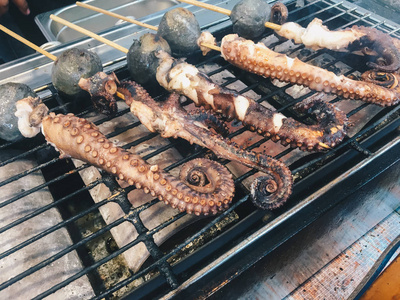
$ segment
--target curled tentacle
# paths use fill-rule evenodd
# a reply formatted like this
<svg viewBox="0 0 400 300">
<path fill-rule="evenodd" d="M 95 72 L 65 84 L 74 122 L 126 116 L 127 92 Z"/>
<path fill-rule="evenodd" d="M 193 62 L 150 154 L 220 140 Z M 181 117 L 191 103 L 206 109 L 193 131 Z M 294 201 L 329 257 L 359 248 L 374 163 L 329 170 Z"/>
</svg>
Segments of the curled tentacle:
<svg viewBox="0 0 400 300">
<path fill-rule="evenodd" d="M 393 43 L 393 39 L 389 35 L 382 32 L 375 28 L 371 28 L 362 26 L 353 26 L 352 29 L 353 31 L 357 31 L 361 33 L 365 33 L 365 35 L 359 39 L 349 44 L 348 49 L 351 51 L 362 49 L 361 50 L 364 54 L 375 58 L 376 62 L 366 62 L 369 67 L 379 71 L 392 72 L 396 72 L 400 67 L 400 52 Z"/>
<path fill-rule="evenodd" d="M 234 185 L 229 186 L 224 184 L 224 188 L 230 188 L 230 190 L 218 190 L 219 186 L 221 186 L 220 181 L 226 178 L 231 178 L 232 176 L 227 169 L 217 162 L 208 159 L 202 158 L 198 158 L 190 161 L 184 164 L 181 170 L 179 175 L 181 180 L 186 184 L 195 190 L 199 192 L 210 193 L 214 191 L 217 193 L 234 193 Z"/>
<path fill-rule="evenodd" d="M 362 78 L 364 81 L 373 83 L 373 84 L 382 86 L 386 88 L 391 89 L 396 88 L 399 84 L 398 79 L 399 78 L 392 73 L 389 73 L 383 72 L 371 70 L 366 72 L 362 73 Z"/>
<path fill-rule="evenodd" d="M 103 72 L 99 72 L 94 75 L 86 79 L 85 78 L 81 78 L 78 83 L 80 87 L 90 93 L 93 104 L 97 111 L 104 114 L 109 115 L 113 115 L 119 110 L 116 103 L 115 94 L 117 90 L 118 79 L 114 73 L 108 75 Z"/>
<path fill-rule="evenodd" d="M 234 194 L 234 184 L 231 174 L 227 171 L 218 170 L 225 175 L 220 178 L 214 173 L 210 178 L 213 184 L 205 193 L 192 188 L 176 178 L 160 169 L 157 165 L 149 165 L 140 157 L 112 144 L 96 127 L 93 123 L 81 118 L 76 117 L 72 114 L 64 115 L 51 113 L 42 120 L 42 131 L 47 141 L 56 147 L 60 153 L 60 157 L 71 157 L 82 160 L 113 174 L 130 185 L 134 185 L 138 188 L 142 188 L 146 193 L 150 193 L 174 208 L 198 215 L 215 214 L 228 208 Z"/>
<path fill-rule="evenodd" d="M 229 119 L 237 118 L 248 128 L 266 137 L 271 137 L 275 142 L 280 140 L 283 144 L 309 151 L 320 151 L 328 147 L 332 147 L 339 143 L 346 133 L 347 127 L 347 119 L 344 114 L 340 112 L 330 104 L 324 104 L 323 109 L 327 109 L 328 113 L 323 116 L 336 116 L 324 121 L 324 117 L 320 117 L 321 124 L 315 125 L 305 125 L 291 118 L 287 118 L 283 114 L 272 111 L 249 98 L 238 94 L 234 91 L 217 85 L 210 80 L 207 76 L 199 72 L 197 68 L 185 62 L 175 60 L 165 52 L 158 53 L 160 60 L 160 66 L 157 72 L 157 80 L 163 87 L 170 91 L 181 93 L 193 100 L 195 104 L 210 108 Z M 316 102 L 317 96 L 313 96 Z M 329 111 L 333 111 L 332 115 Z"/>
<path fill-rule="evenodd" d="M 223 38 L 221 46 L 221 53 L 225 60 L 240 68 L 265 77 L 275 78 L 281 81 L 306 86 L 313 90 L 336 94 L 344 98 L 351 99 L 357 99 L 383 106 L 388 106 L 397 104 L 400 100 L 400 85 L 389 88 L 369 82 L 353 80 L 343 75 L 338 76 L 332 72 L 326 70 L 303 62 L 296 58 L 291 58 L 283 54 L 277 53 L 269 49 L 262 43 L 255 44 L 251 41 L 241 38 L 236 35 L 228 35 Z M 400 74 L 392 73 L 398 79 Z"/>
<path fill-rule="evenodd" d="M 155 101 L 137 84 L 133 82 L 123 82 L 117 90 L 124 94 L 125 100 L 130 106 L 131 110 L 151 132 L 159 132 L 162 137 L 178 137 L 207 148 L 214 152 L 219 157 L 235 161 L 260 171 L 275 179 L 277 190 L 268 195 L 255 194 L 256 202 L 265 203 L 270 203 L 268 207 L 275 208 L 283 205 L 291 193 L 293 181 L 291 171 L 280 161 L 269 156 L 242 149 L 233 142 L 207 129 L 207 125 L 188 117 L 187 113 L 180 105 L 178 95 L 173 94 L 165 101 L 160 103 Z M 195 177 L 200 175 L 194 172 Z"/>
</svg>

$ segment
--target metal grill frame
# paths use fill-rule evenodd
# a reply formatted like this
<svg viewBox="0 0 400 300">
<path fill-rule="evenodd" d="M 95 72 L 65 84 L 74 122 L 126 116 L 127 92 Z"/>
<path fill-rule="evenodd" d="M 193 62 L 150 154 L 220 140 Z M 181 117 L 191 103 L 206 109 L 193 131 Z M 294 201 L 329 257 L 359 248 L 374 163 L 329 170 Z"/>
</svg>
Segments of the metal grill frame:
<svg viewBox="0 0 400 300">
<path fill-rule="evenodd" d="M 303 179 L 295 181 L 293 194 L 285 207 L 273 212 L 268 212 L 252 209 L 235 225 L 175 265 L 169 264 L 167 260 L 177 253 L 220 221 L 229 213 L 243 206 L 251 206 L 248 195 L 235 199 L 231 208 L 222 215 L 209 219 L 209 223 L 193 235 L 189 236 L 172 251 L 166 254 L 155 244 L 152 235 L 184 216 L 184 212 L 148 231 L 138 214 L 159 201 L 155 200 L 136 208 L 132 208 L 126 195 L 134 188 L 121 189 L 113 177 L 107 174 L 102 174 L 102 178 L 67 195 L 0 229 L 1 233 L 62 203 L 103 183 L 113 192 L 113 196 L 106 199 L 48 229 L 5 252 L 0 254 L 1 259 L 55 231 L 70 224 L 110 202 L 118 203 L 126 216 L 106 225 L 95 233 L 77 242 L 6 282 L 0 284 L 1 290 L 45 266 L 50 264 L 67 253 L 77 249 L 125 221 L 134 225 L 139 234 L 137 239 L 104 258 L 86 267 L 66 280 L 34 298 L 41 299 L 94 270 L 104 263 L 116 257 L 136 244 L 144 242 L 154 260 L 153 263 L 107 290 L 98 290 L 95 299 L 102 299 L 110 296 L 114 292 L 151 271 L 157 270 L 159 275 L 145 283 L 129 295 L 136 298 L 148 296 L 181 297 L 194 296 L 200 286 L 203 295 L 209 294 L 233 279 L 296 233 L 308 225 L 320 215 L 354 191 L 354 184 L 361 187 L 400 159 L 395 153 L 400 150 L 400 140 L 397 133 L 400 122 L 400 105 L 389 108 L 384 108 L 377 119 L 370 123 L 358 133 L 330 151 L 316 155 L 311 160 L 292 170 L 293 175 L 300 174 Z M 299 13 L 307 7 L 319 8 L 311 15 L 304 16 L 296 21 L 306 24 L 319 14 L 327 13 L 333 9 L 341 12 L 323 21 L 330 21 L 336 18 L 346 18 L 350 19 L 343 27 L 359 24 L 375 27 L 398 37 L 400 28 L 345 1 L 337 2 L 330 0 L 316 0 L 301 8 L 291 9 L 290 14 Z M 216 62 L 222 67 L 207 75 L 212 75 L 227 69 L 235 75 L 235 79 L 225 81 L 224 86 L 240 79 L 249 86 L 240 93 L 256 88 L 258 84 L 250 84 L 241 71 L 231 66 L 216 54 L 203 60 L 199 65 Z M 42 89 L 43 100 L 47 105 L 53 103 L 51 110 L 66 113 L 71 109 L 71 104 L 64 101 L 50 83 Z M 0 204 L 0 208 L 76 174 L 89 166 L 85 164 Z M 53 158 L 27 171 L 12 177 L 0 183 L 0 187 L 37 171 L 42 170 L 60 162 L 53 151 Z M 40 138 L 29 151 L 0 163 L 0 167 L 44 150 L 52 151 Z M 114 61 L 110 66 L 119 75 L 127 77 L 124 59 Z M 311 94 L 307 94 L 283 106 L 276 107 L 279 112 L 291 115 L 290 108 Z M 204 148 L 165 168 L 168 171 L 204 153 Z M 272 96 L 285 92 L 287 85 L 276 89 L 271 93 L 260 98 L 257 102 L 270 101 Z M 180 141 L 173 141 L 168 145 L 142 158 L 148 159 L 176 145 Z M 150 134 L 123 147 L 128 148 L 153 138 L 156 134 Z M 221 21 L 208 27 L 222 29 L 229 26 L 227 18 L 221 18 Z M 136 122 L 107 136 L 109 138 L 141 124 Z M 235 180 L 237 188 L 245 178 L 253 175 L 256 171 L 250 171 Z M 349 117 L 371 104 L 363 104 L 349 113 Z M 0 144 L 1 151 L 12 148 L 17 143 Z M 306 58 L 309 60 L 328 51 L 322 50 Z M 253 149 L 268 140 L 263 139 L 249 147 Z M 289 153 L 292 149 L 288 149 L 277 155 L 278 159 Z M 77 114 L 84 115 L 92 111 L 91 107 Z M 130 113 L 128 108 L 119 112 L 117 116 Z M 246 129 L 240 129 L 229 136 L 233 137 L 241 133 Z M 335 60 L 321 67 L 327 68 L 338 61 Z M 102 118 L 95 125 L 105 122 L 109 118 Z M 303 46 L 298 45 L 288 55 L 293 53 Z M 288 7 L 293 7 L 294 1 L 287 1 Z M 266 215 L 270 216 L 267 222 L 262 222 Z M 347 75 L 356 70 L 350 70 Z M 341 100 L 336 98 L 333 102 Z"/>
</svg>

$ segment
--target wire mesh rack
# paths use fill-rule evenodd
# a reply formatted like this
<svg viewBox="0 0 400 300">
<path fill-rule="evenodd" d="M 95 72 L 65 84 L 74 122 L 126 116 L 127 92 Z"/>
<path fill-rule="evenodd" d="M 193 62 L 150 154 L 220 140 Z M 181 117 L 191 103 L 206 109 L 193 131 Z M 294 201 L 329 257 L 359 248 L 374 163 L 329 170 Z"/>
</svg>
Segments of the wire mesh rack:
<svg viewBox="0 0 400 300">
<path fill-rule="evenodd" d="M 80 298 L 121 298 L 127 295 L 136 297 L 171 297 L 213 271 L 236 253 L 247 247 L 253 247 L 252 236 L 269 234 L 274 236 L 263 256 L 305 226 L 340 199 L 329 202 L 310 201 L 310 196 L 332 186 L 332 181 L 345 181 L 360 164 L 368 164 L 384 150 L 393 149 L 397 144 L 398 128 L 400 124 L 399 105 L 383 108 L 370 104 L 333 97 L 329 100 L 344 110 L 354 125 L 343 142 L 333 149 L 320 153 L 306 153 L 277 144 L 248 131 L 235 121 L 230 124 L 231 133 L 229 137 L 248 149 L 266 152 L 284 161 L 291 169 L 295 183 L 293 193 L 285 207 L 272 211 L 258 211 L 250 202 L 248 189 L 249 183 L 257 172 L 238 166 L 227 160 L 218 160 L 235 174 L 236 195 L 232 205 L 226 212 L 214 217 L 198 218 L 166 208 L 156 199 L 147 197 L 133 187 L 127 187 L 112 176 L 76 160 L 58 158 L 58 153 L 39 136 L 33 139 L 0 144 L 1 187 L 4 192 L 0 204 L 1 211 L 0 234 L 4 242 L 0 252 L 0 266 L 5 271 L 0 284 L 0 294 L 23 295 L 21 286 L 27 283 L 32 289 L 29 295 L 35 299 L 59 295 L 64 290 Z M 107 137 L 124 148 L 136 152 L 148 161 L 157 161 L 167 171 L 175 174 L 184 163 L 194 158 L 205 156 L 215 158 L 209 151 L 181 140 L 163 139 L 157 134 L 146 131 L 124 103 L 120 103 L 117 115 L 111 119 L 96 113 L 87 99 L 69 101 L 60 96 L 49 82 L 37 91 L 51 111 L 65 113 L 71 112 L 91 120 L 105 132 Z M 202 59 L 198 53 L 188 59 L 221 85 L 236 89 L 241 94 L 250 95 L 260 103 L 302 122 L 311 124 L 316 121 L 308 115 L 298 114 L 292 107 L 314 93 L 309 90 L 261 78 L 231 66 L 216 52 Z M 357 25 L 375 27 L 398 38 L 399 27 L 348 2 L 340 1 L 318 0 L 308 2 L 302 7 L 296 7 L 295 1 L 287 1 L 291 21 L 295 21 L 305 26 L 315 17 L 321 18 L 331 30 Z M 270 48 L 338 73 L 356 77 L 366 70 L 365 58 L 346 53 L 339 53 L 326 50 L 313 51 L 278 39 L 269 31 L 260 39 Z M 161 101 L 167 94 L 160 87 L 144 86 L 157 100 Z M 130 77 L 125 66 L 120 67 L 122 60 L 113 63 L 119 67 L 114 70 L 121 81 Z M 215 33 L 218 39 L 231 32 L 231 26 L 222 18 L 224 28 Z M 47 218 L 49 222 L 32 231 L 32 222 L 38 223 Z M 256 258 L 237 270 L 238 275 L 258 259 Z M 275 229 L 279 224 L 286 227 L 285 235 Z M 315 206 L 312 213 L 304 208 L 310 204 Z M 74 265 L 68 269 L 59 267 L 69 263 Z M 32 277 L 41 278 L 39 283 L 33 283 Z M 45 202 L 37 200 L 46 197 L 51 200 Z M 21 181 L 33 183 L 27 186 L 22 185 Z M 186 101 L 182 104 L 189 108 L 190 102 Z"/>
</svg>

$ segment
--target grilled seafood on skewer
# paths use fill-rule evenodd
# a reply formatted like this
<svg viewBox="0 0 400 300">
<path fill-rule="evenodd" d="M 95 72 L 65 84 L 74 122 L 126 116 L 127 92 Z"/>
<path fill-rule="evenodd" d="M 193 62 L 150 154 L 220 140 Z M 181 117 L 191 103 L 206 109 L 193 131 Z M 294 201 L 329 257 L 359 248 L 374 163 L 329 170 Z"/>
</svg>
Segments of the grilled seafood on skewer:
<svg viewBox="0 0 400 300">
<path fill-rule="evenodd" d="M 234 184 L 231 173 L 219 163 L 205 159 L 198 159 L 189 162 L 181 169 L 180 180 L 162 170 L 156 165 L 149 165 L 139 156 L 131 153 L 119 147 L 114 146 L 97 128 L 94 124 L 82 118 L 78 118 L 72 114 L 65 115 L 52 113 L 48 115 L 46 110 L 40 109 L 41 117 L 36 114 L 32 119 L 30 111 L 34 112 L 42 105 L 38 99 L 26 98 L 18 101 L 16 115 L 21 119 L 21 123 L 28 123 L 32 127 L 40 128 L 48 143 L 54 146 L 60 153 L 60 158 L 75 158 L 89 163 L 108 172 L 125 181 L 130 185 L 134 185 L 138 188 L 142 188 L 146 193 L 150 193 L 171 206 L 180 210 L 199 215 L 215 214 L 228 208 L 234 194 Z M 21 133 L 26 134 L 25 127 L 20 127 Z"/>
<path fill-rule="evenodd" d="M 380 82 L 376 77 L 377 72 L 362 77 L 364 80 L 359 81 L 353 80 L 342 75 L 338 76 L 332 72 L 326 70 L 303 62 L 296 58 L 291 58 L 283 54 L 277 53 L 271 50 L 261 43 L 256 44 L 252 41 L 241 38 L 234 34 L 223 37 L 221 44 L 221 53 L 224 59 L 234 65 L 244 70 L 266 77 L 275 78 L 282 81 L 306 86 L 313 90 L 336 94 L 347 99 L 357 99 L 382 106 L 389 106 L 397 104 L 400 100 L 400 86 L 398 82 L 400 75 L 396 73 L 388 73 L 388 78 L 393 84 L 388 86 L 385 81 Z"/>
<path fill-rule="evenodd" d="M 307 47 L 315 50 L 323 48 L 337 51 L 343 50 L 352 52 L 355 51 L 360 51 L 364 54 L 376 58 L 376 62 L 367 62 L 368 66 L 378 71 L 391 72 L 399 71 L 400 65 L 400 41 L 377 29 L 363 26 L 355 26 L 341 30 L 332 31 L 322 24 L 322 20 L 316 18 L 305 28 L 294 22 L 288 22 L 283 24 L 280 29 L 275 31 L 278 35 L 292 40 L 298 44 L 303 44 Z"/>
<path fill-rule="evenodd" d="M 135 82 L 130 81 L 119 84 L 118 92 L 122 94 L 125 101 L 130 108 L 132 113 L 138 117 L 142 124 L 146 126 L 149 131 L 154 132 L 159 132 L 163 138 L 167 138 L 172 137 L 176 138 L 180 137 L 188 141 L 209 149 L 215 153 L 219 157 L 235 161 L 265 173 L 265 175 L 254 182 L 252 186 L 252 199 L 256 206 L 265 209 L 273 209 L 283 205 L 291 193 L 293 181 L 291 173 L 284 163 L 270 156 L 242 149 L 233 143 L 228 139 L 224 138 L 219 134 L 214 133 L 207 128 L 210 126 L 218 132 L 222 132 L 226 130 L 217 118 L 213 115 L 203 110 L 193 112 L 189 113 L 180 106 L 178 94 L 173 94 L 164 102 L 157 102 L 149 95 L 145 89 Z M 86 88 L 92 85 L 90 81 L 94 80 L 94 85 L 99 81 L 94 79 L 96 75 L 89 79 L 82 79 L 80 83 L 81 87 Z M 109 80 L 113 80 L 116 76 L 112 74 L 108 76 Z M 98 76 L 103 78 L 108 75 L 99 73 Z"/>
<path fill-rule="evenodd" d="M 280 113 L 274 112 L 247 97 L 240 95 L 235 91 L 219 86 L 211 81 L 206 75 L 202 73 L 194 66 L 183 61 L 172 58 L 168 53 L 160 51 L 157 55 L 160 59 L 160 65 L 157 72 L 157 79 L 161 86 L 172 92 L 180 93 L 191 99 L 196 105 L 200 105 L 219 113 L 229 119 L 238 119 L 247 127 L 263 136 L 270 137 L 274 141 L 279 141 L 283 144 L 309 151 L 320 151 L 338 144 L 344 137 L 347 131 L 348 121 L 345 114 L 332 105 L 321 100 L 321 95 L 316 95 L 297 105 L 297 109 L 303 111 L 319 112 L 316 116 L 320 124 L 315 125 L 305 125 Z"/>
</svg>

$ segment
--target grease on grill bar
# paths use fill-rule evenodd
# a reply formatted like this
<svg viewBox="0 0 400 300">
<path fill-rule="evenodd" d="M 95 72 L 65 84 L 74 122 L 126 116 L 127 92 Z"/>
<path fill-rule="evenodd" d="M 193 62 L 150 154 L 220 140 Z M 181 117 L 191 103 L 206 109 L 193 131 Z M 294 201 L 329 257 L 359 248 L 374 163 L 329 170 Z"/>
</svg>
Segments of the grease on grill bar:
<svg viewBox="0 0 400 300">
<path fill-rule="evenodd" d="M 5 243 L 0 247 L 0 296 L 15 295 L 42 298 L 51 295 L 58 298 L 64 295 L 100 299 L 104 297 L 119 298 L 130 293 L 136 297 L 174 295 L 174 290 L 184 284 L 189 285 L 205 272 L 215 269 L 214 261 L 254 232 L 267 228 L 273 233 L 271 225 L 275 220 L 296 216 L 295 206 L 300 204 L 311 194 L 325 187 L 333 180 L 356 165 L 372 158 L 382 147 L 389 147 L 399 123 L 399 106 L 384 108 L 358 101 L 343 100 L 329 95 L 329 100 L 345 112 L 353 124 L 344 142 L 335 148 L 323 153 L 306 153 L 277 144 L 248 131 L 235 121 L 230 124 L 230 138 L 240 145 L 280 158 L 291 168 L 295 183 L 293 195 L 284 207 L 275 212 L 263 212 L 256 210 L 249 199 L 248 188 L 257 172 L 227 160 L 220 160 L 235 176 L 236 194 L 233 204 L 226 212 L 215 217 L 201 218 L 190 216 L 167 207 L 156 199 L 132 187 L 124 186 L 113 177 L 79 161 L 58 159 L 58 153 L 45 144 L 42 137 L 0 145 L 0 183 L 2 194 L 0 201 L 0 236 Z M 176 176 L 182 164 L 193 158 L 204 156 L 213 158 L 213 153 L 181 140 L 162 139 L 159 135 L 148 132 L 130 112 L 128 107 L 121 101 L 116 117 L 109 119 L 96 113 L 91 106 L 90 100 L 79 104 L 64 101 L 51 84 L 44 83 L 45 88 L 38 92 L 51 111 L 64 113 L 73 112 L 94 122 L 116 144 L 137 153 L 150 163 L 155 163 Z M 312 93 L 306 88 L 261 78 L 232 67 L 216 53 L 196 61 L 197 66 L 219 84 L 237 90 L 271 109 L 276 110 L 299 121 L 312 124 L 315 120 L 310 119 L 308 115 L 299 115 L 291 108 Z M 291 20 L 306 26 L 314 17 L 321 18 L 330 29 L 349 27 L 354 24 L 375 27 L 398 38 L 398 28 L 385 24 L 384 20 L 364 14 L 356 7 L 327 0 L 316 0 L 296 9 L 294 0 L 288 2 Z M 338 74 L 359 76 L 365 69 L 366 61 L 359 57 L 324 50 L 313 51 L 289 42 L 280 42 L 270 31 L 261 40 L 274 50 L 325 68 Z M 119 79 L 129 78 L 126 66 L 115 70 Z M 160 89 L 149 89 L 156 99 L 162 99 L 167 93 Z M 232 31 L 227 21 L 226 28 L 215 33 L 219 39 Z M 275 247 L 288 237 L 276 238 Z M 298 223 L 293 233 L 306 225 Z M 35 258 L 24 263 L 27 255 Z M 190 108 L 189 100 L 183 104 Z"/>
</svg>

